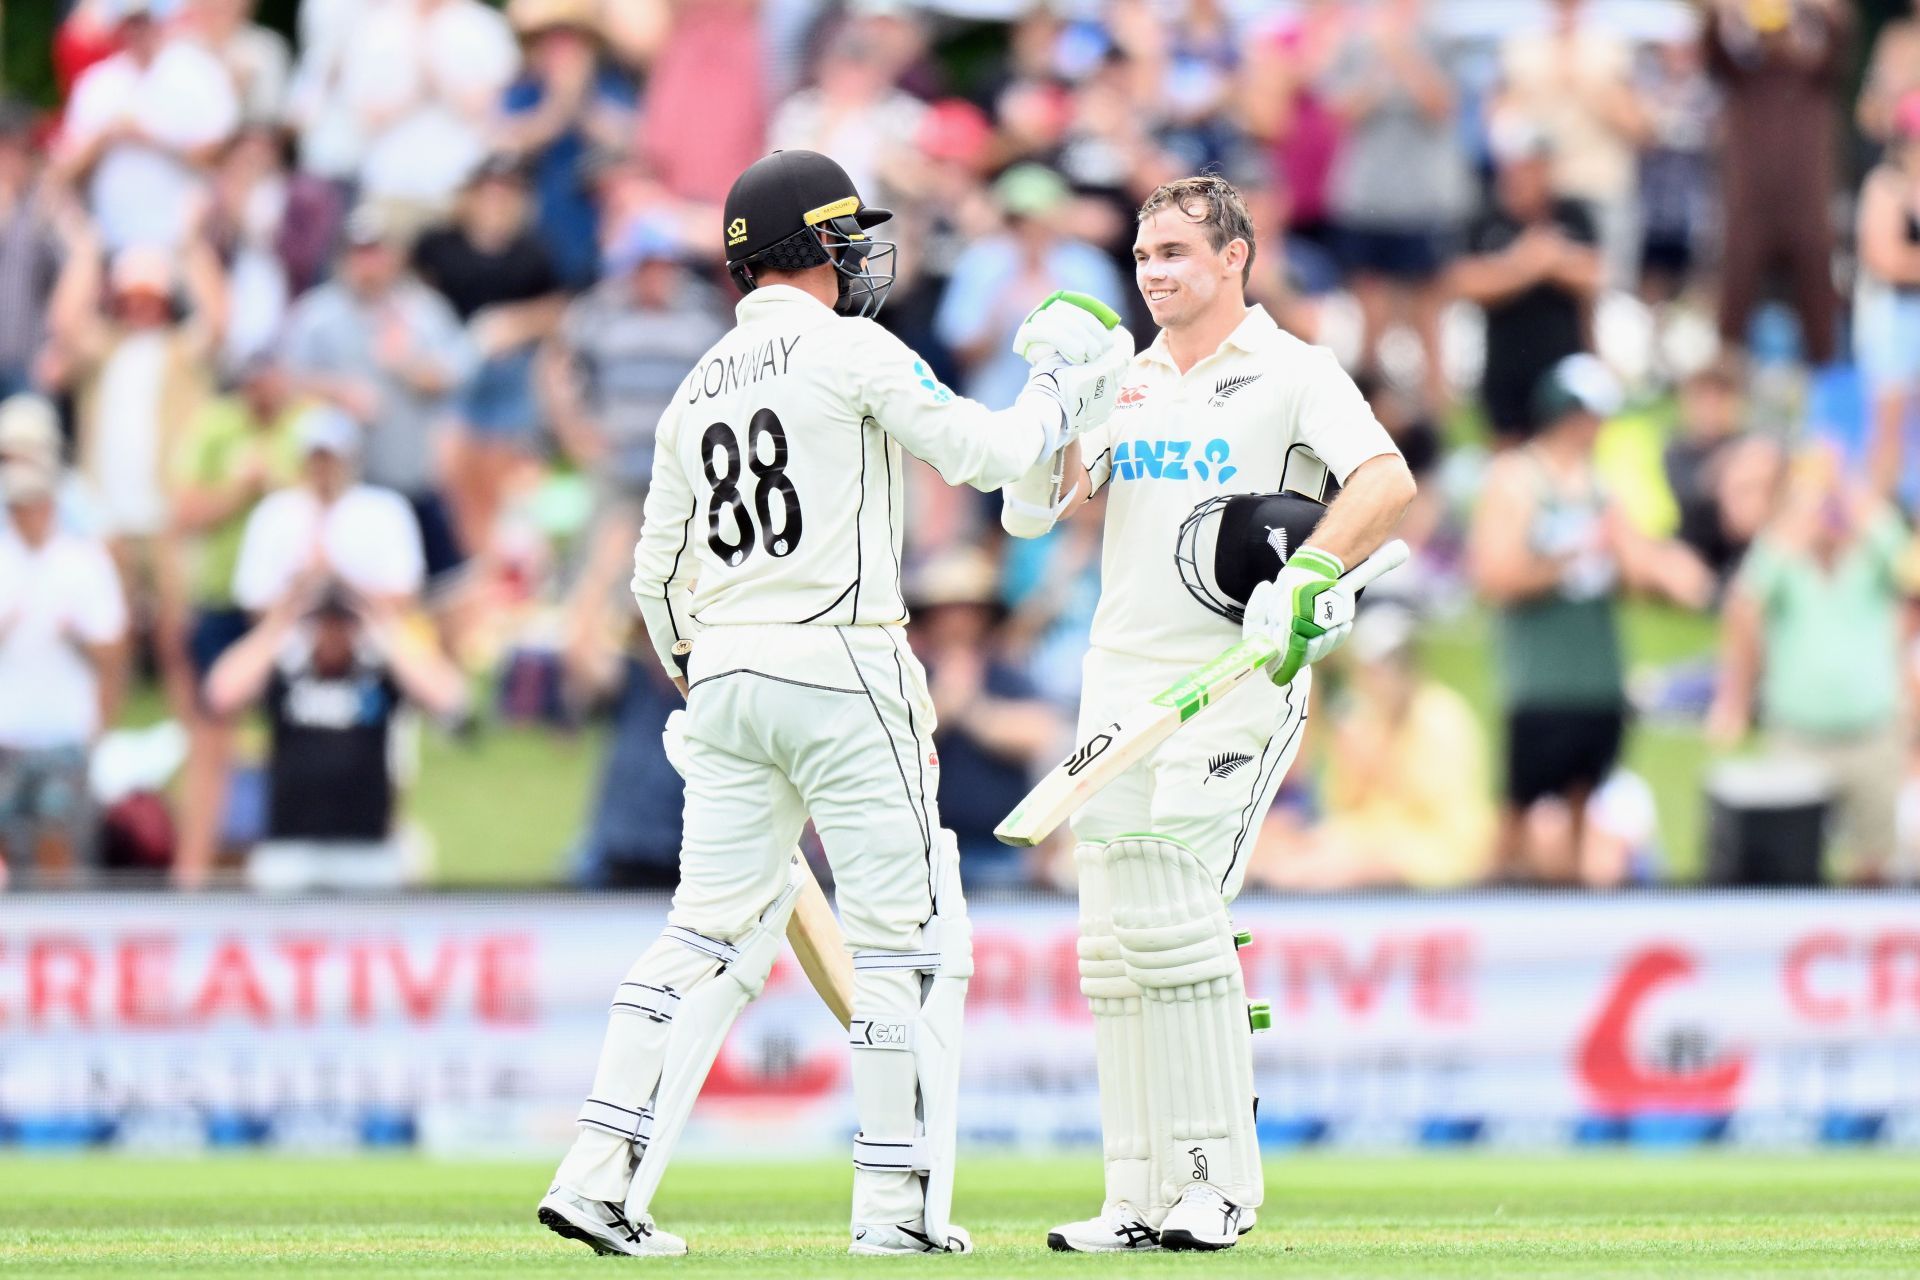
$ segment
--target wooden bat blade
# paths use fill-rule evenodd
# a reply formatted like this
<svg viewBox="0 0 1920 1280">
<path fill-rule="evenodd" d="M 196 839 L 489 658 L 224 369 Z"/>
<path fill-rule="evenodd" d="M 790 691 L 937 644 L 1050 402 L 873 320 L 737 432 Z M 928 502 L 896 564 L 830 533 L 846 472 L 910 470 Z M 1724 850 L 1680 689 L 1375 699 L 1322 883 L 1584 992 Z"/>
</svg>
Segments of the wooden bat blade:
<svg viewBox="0 0 1920 1280">
<path fill-rule="evenodd" d="M 816 991 L 844 1029 L 850 1025 L 853 1006 L 853 966 L 829 902 L 801 853 L 795 851 L 802 883 L 786 928 L 787 939 L 801 968 Z"/>
</svg>

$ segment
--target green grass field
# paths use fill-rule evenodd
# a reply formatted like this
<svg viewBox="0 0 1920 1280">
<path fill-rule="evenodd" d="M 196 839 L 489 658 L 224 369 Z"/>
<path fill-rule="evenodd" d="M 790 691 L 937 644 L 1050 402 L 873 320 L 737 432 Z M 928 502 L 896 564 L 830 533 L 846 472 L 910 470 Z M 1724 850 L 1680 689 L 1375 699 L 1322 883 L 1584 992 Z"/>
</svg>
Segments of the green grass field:
<svg viewBox="0 0 1920 1280">
<path fill-rule="evenodd" d="M 540 1229 L 531 1216 L 549 1169 L 539 1164 L 448 1164 L 410 1158 L 314 1160 L 245 1157 L 184 1161 L 92 1157 L 0 1162 L 0 1273 L 23 1276 L 338 1275 L 567 1275 L 644 1266 L 699 1276 L 831 1276 L 892 1267 L 922 1274 L 943 1267 L 982 1276 L 1199 1274 L 1240 1277 L 1840 1276 L 1920 1274 L 1920 1159 L 1885 1155 L 1744 1156 L 1740 1155 L 1519 1157 L 1476 1155 L 1388 1157 L 1310 1156 L 1270 1160 L 1261 1227 L 1231 1254 L 1102 1258 L 1048 1254 L 1043 1235 L 1052 1222 L 1089 1211 L 1099 1191 L 1096 1161 L 982 1159 L 966 1162 L 956 1210 L 979 1246 L 974 1259 L 854 1260 L 844 1256 L 849 1171 L 844 1164 L 687 1165 L 671 1174 L 657 1206 L 662 1223 L 690 1238 L 691 1257 L 648 1262 L 601 1259 Z"/>
</svg>

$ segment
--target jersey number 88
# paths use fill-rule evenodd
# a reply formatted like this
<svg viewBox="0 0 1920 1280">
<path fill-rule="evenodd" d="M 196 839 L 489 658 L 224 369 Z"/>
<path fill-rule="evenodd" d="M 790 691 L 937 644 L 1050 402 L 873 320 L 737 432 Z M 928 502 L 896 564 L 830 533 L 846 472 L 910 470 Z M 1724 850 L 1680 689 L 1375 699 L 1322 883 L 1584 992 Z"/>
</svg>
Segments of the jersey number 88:
<svg viewBox="0 0 1920 1280">
<path fill-rule="evenodd" d="M 754 505 L 760 545 L 774 558 L 786 557 L 797 548 L 802 534 L 802 514 L 798 495 L 786 472 L 788 445 L 783 426 L 772 410 L 763 407 L 754 414 L 748 427 L 745 466 L 756 478 Z M 753 549 L 756 526 L 739 487 L 743 461 L 738 435 L 728 423 L 717 422 L 708 427 L 702 439 L 702 463 L 711 492 L 708 504 L 709 548 L 728 566 L 742 565 Z M 723 513 L 730 513 L 739 540 L 730 540 L 723 535 Z M 772 506 L 777 495 L 782 514 L 776 530 Z"/>
</svg>

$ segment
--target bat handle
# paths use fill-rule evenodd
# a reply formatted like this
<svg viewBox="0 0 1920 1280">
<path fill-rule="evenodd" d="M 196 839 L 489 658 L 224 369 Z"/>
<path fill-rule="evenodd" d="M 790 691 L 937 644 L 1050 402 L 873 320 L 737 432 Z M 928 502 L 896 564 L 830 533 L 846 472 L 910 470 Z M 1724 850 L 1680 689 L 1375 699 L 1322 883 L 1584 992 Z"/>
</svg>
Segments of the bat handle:
<svg viewBox="0 0 1920 1280">
<path fill-rule="evenodd" d="M 1356 594 L 1389 572 L 1406 563 L 1411 555 L 1409 546 L 1402 539 L 1393 539 L 1383 545 L 1342 577 L 1341 585 L 1350 589 Z"/>
</svg>

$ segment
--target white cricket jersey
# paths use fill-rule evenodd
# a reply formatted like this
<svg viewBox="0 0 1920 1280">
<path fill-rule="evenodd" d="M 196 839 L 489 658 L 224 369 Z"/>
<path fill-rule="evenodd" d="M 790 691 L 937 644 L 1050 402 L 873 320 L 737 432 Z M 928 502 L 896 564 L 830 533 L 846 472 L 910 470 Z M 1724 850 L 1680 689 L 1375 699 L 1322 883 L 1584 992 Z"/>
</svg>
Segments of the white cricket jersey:
<svg viewBox="0 0 1920 1280">
<path fill-rule="evenodd" d="M 1199 503 L 1223 494 L 1277 492 L 1289 469 L 1318 476 L 1321 462 L 1341 483 L 1367 459 L 1398 450 L 1358 390 L 1328 350 L 1307 344 L 1279 328 L 1257 304 L 1218 350 L 1181 375 L 1166 350 L 1164 334 L 1133 359 L 1109 423 L 1081 438 L 1093 488 L 1109 488 L 1103 540 L 1102 591 L 1090 634 L 1093 649 L 1185 668 L 1203 663 L 1239 638 L 1239 627 L 1195 601 L 1181 580 L 1175 556 L 1180 526 Z"/>
<path fill-rule="evenodd" d="M 676 642 L 702 627 L 769 624 L 876 625 L 902 623 L 907 615 L 899 586 L 903 520 L 902 449 L 934 466 L 947 481 L 991 491 L 1035 466 L 1046 443 L 1046 422 L 1060 420 L 1057 401 L 1036 390 L 1000 413 L 949 392 L 907 346 L 870 319 L 843 317 L 798 288 L 776 285 L 757 288 L 736 304 L 737 325 L 698 361 L 661 417 L 632 586 L 664 663 Z"/>
</svg>

